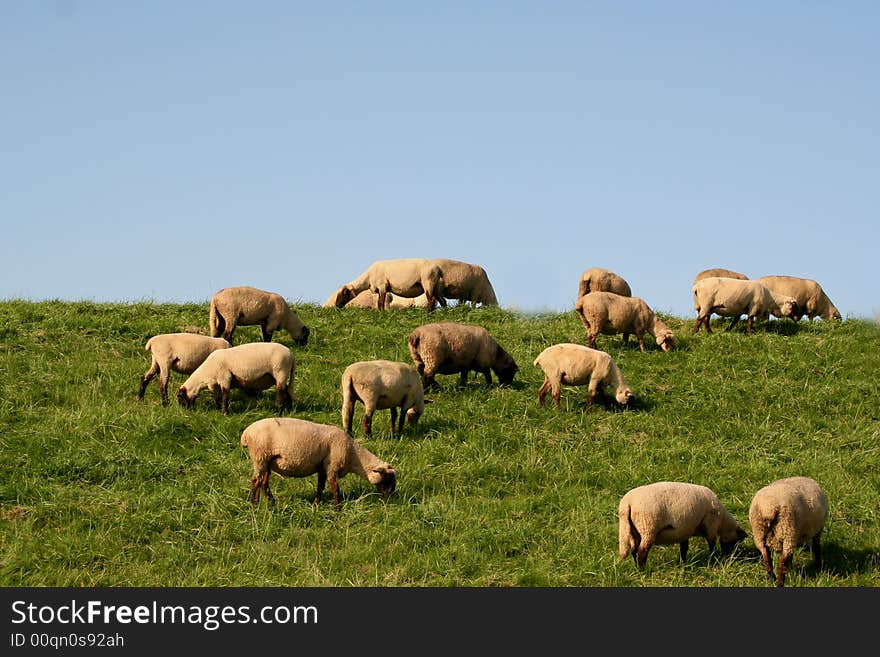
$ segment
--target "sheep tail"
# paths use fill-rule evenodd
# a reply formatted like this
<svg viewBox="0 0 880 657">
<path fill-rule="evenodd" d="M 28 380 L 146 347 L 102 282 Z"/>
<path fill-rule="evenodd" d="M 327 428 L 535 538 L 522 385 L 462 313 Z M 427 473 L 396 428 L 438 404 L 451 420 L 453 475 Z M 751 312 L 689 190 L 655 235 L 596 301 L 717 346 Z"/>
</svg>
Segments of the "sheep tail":
<svg viewBox="0 0 880 657">
<path fill-rule="evenodd" d="M 342 409 L 342 418 L 343 430 L 351 436 L 355 401 L 357 398 L 352 377 L 346 373 L 342 382 L 342 394 L 343 398 Z"/>
<path fill-rule="evenodd" d="M 247 430 L 245 430 L 242 434 L 240 440 L 240 445 L 244 447 L 247 447 L 249 443 L 249 439 Z"/>
<path fill-rule="evenodd" d="M 145 350 L 150 351 L 151 349 L 151 344 L 153 340 L 152 336 L 146 343 L 145 346 Z"/>
<path fill-rule="evenodd" d="M 221 337 L 225 331 L 226 323 L 224 318 L 217 309 L 214 301 L 212 300 L 210 304 L 209 315 L 209 322 L 212 337 Z"/>
<path fill-rule="evenodd" d="M 628 504 L 626 507 L 618 511 L 619 521 L 619 556 L 621 561 L 631 554 L 635 546 L 634 532 L 637 532 L 631 518 L 631 508 Z"/>
</svg>

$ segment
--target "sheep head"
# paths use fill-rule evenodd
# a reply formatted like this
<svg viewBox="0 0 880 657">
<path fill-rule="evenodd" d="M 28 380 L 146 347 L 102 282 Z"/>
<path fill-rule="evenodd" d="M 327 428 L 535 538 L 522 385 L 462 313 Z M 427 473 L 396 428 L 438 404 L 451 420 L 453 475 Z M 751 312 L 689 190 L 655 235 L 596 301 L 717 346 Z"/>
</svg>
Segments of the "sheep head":
<svg viewBox="0 0 880 657">
<path fill-rule="evenodd" d="M 187 409 L 192 408 L 194 404 L 194 398 L 190 398 L 188 394 L 187 390 L 185 386 L 181 385 L 178 389 L 177 393 L 177 397 L 179 404 L 183 407 Z"/>
<path fill-rule="evenodd" d="M 392 494 L 396 488 L 396 472 L 390 464 L 386 463 L 380 463 L 367 473 L 367 478 L 376 488 L 377 492 L 386 495 Z"/>
<path fill-rule="evenodd" d="M 350 286 L 342 286 L 337 292 L 335 302 L 335 306 L 338 308 L 342 308 L 356 296 L 356 295 Z"/>
<path fill-rule="evenodd" d="M 801 315 L 799 305 L 793 297 L 785 296 L 779 304 L 781 316 L 791 318 L 797 318 Z"/>
<path fill-rule="evenodd" d="M 737 525 L 733 534 L 727 535 L 723 534 L 719 537 L 719 541 L 722 553 L 725 555 L 729 555 L 738 543 L 742 541 L 747 537 L 747 533 L 742 528 Z"/>
<path fill-rule="evenodd" d="M 500 386 L 506 387 L 511 385 L 515 376 L 519 369 L 519 367 L 511 356 L 499 346 L 497 352 L 495 364 L 492 368 L 498 377 Z"/>
<path fill-rule="evenodd" d="M 617 390 L 615 396 L 616 400 L 620 406 L 624 408 L 628 408 L 632 402 L 634 398 L 634 394 L 629 387 L 625 387 Z"/>
</svg>

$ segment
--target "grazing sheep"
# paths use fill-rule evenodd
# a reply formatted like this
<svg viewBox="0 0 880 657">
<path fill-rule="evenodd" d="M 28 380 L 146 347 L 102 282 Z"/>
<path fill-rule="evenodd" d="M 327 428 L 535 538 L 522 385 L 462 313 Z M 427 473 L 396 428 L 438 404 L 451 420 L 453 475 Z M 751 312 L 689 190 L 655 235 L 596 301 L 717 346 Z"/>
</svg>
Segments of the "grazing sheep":
<svg viewBox="0 0 880 657">
<path fill-rule="evenodd" d="M 186 332 L 155 335 L 146 342 L 145 349 L 151 352 L 152 361 L 150 369 L 142 376 L 137 397 L 138 402 L 143 399 L 149 382 L 158 374 L 160 392 L 163 406 L 168 404 L 168 384 L 171 371 L 189 375 L 214 351 L 231 347 L 230 343 L 222 338 L 217 338 Z"/>
<path fill-rule="evenodd" d="M 621 498 L 618 508 L 619 532 L 619 556 L 622 561 L 631 554 L 638 568 L 644 569 L 650 548 L 655 545 L 679 544 L 681 563 L 685 561 L 691 536 L 702 536 L 706 538 L 710 552 L 714 552 L 717 539 L 724 555 L 730 554 L 737 543 L 743 540 L 747 535 L 712 490 L 705 486 L 691 483 L 662 481 L 637 487 L 629 491 Z"/>
<path fill-rule="evenodd" d="M 279 343 L 254 342 L 212 352 L 179 388 L 177 393 L 179 404 L 190 409 L 199 393 L 208 387 L 213 393 L 215 405 L 224 415 L 228 414 L 229 392 L 232 387 L 252 391 L 261 391 L 275 385 L 280 413 L 292 409 L 292 393 L 295 365 L 294 358 L 289 348 Z"/>
<path fill-rule="evenodd" d="M 487 386 L 492 384 L 491 371 L 495 372 L 501 386 L 509 386 L 519 368 L 514 360 L 483 327 L 453 322 L 438 322 L 419 326 L 410 333 L 408 343 L 411 356 L 421 377 L 425 388 L 440 388 L 435 379 L 436 374 L 460 374 L 460 384 L 465 386 L 470 370 L 484 375 Z"/>
<path fill-rule="evenodd" d="M 712 268 L 701 271 L 697 274 L 692 282 L 695 284 L 702 279 L 712 277 L 719 277 L 732 278 L 740 280 L 749 280 L 749 277 L 742 273 L 727 269 L 721 268 Z"/>
<path fill-rule="evenodd" d="M 411 425 L 416 424 L 424 409 L 425 403 L 422 383 L 418 371 L 411 364 L 382 360 L 352 362 L 344 371 L 341 380 L 343 429 L 352 436 L 352 423 L 356 401 L 361 401 L 364 405 L 363 429 L 367 436 L 372 436 L 372 420 L 375 410 L 390 409 L 391 419 L 391 434 L 402 435 L 404 418 L 408 418 Z M 400 417 L 398 425 L 398 406 L 400 410 Z"/>
<path fill-rule="evenodd" d="M 584 295 L 592 292 L 601 291 L 611 292 L 623 296 L 631 296 L 631 289 L 627 281 L 617 274 L 611 271 L 601 268 L 591 268 L 584 271 L 581 276 L 578 289 L 578 299 Z"/>
<path fill-rule="evenodd" d="M 766 319 L 770 314 L 780 317 L 793 317 L 798 311 L 797 301 L 792 297 L 777 294 L 756 280 L 743 280 L 721 277 L 710 277 L 698 281 L 693 287 L 694 307 L 698 314 L 693 332 L 698 332 L 701 325 L 705 326 L 707 333 L 711 333 L 709 318 L 712 313 L 734 318 L 726 330 L 730 330 L 743 313 L 748 316 L 747 334 L 750 334 L 754 318 Z"/>
<path fill-rule="evenodd" d="M 641 298 L 622 296 L 611 292 L 595 291 L 580 297 L 575 304 L 575 310 L 582 322 L 587 333 L 588 345 L 594 349 L 597 336 L 601 333 L 606 335 L 623 334 L 623 341 L 625 345 L 631 333 L 637 337 L 641 352 L 645 350 L 644 333 L 649 333 L 663 351 L 669 351 L 674 345 L 674 334 Z"/>
<path fill-rule="evenodd" d="M 235 328 L 240 325 L 260 325 L 263 342 L 271 342 L 275 329 L 284 328 L 298 345 L 306 345 L 310 331 L 290 308 L 285 299 L 279 294 L 247 286 L 222 288 L 213 296 L 210 303 L 209 320 L 212 336 L 217 337 L 222 336 L 232 344 Z"/>
<path fill-rule="evenodd" d="M 443 274 L 443 294 L 440 300 L 441 305 L 446 306 L 446 299 L 456 299 L 460 303 L 469 302 L 473 305 L 494 306 L 498 305 L 497 297 L 486 272 L 482 266 L 451 259 L 439 258 L 432 261 L 441 267 Z"/>
<path fill-rule="evenodd" d="M 338 479 L 349 473 L 355 473 L 372 483 L 380 494 L 389 495 L 396 489 L 396 472 L 391 465 L 375 456 L 338 427 L 294 418 L 264 418 L 251 424 L 241 433 L 240 444 L 247 448 L 253 465 L 253 475 L 251 483 L 251 503 L 258 504 L 261 489 L 268 500 L 275 501 L 268 484 L 271 470 L 284 477 L 305 477 L 318 474 L 317 489 L 314 503 L 320 503 L 325 484 L 329 482 L 335 507 L 340 507 Z"/>
<path fill-rule="evenodd" d="M 414 297 L 424 293 L 427 297 L 429 310 L 433 310 L 437 302 L 446 303 L 442 296 L 443 284 L 443 271 L 435 262 L 422 258 L 404 258 L 400 259 L 374 261 L 362 275 L 341 287 L 337 292 L 335 303 L 336 307 L 342 308 L 359 293 L 368 289 L 378 295 L 377 308 L 383 311 L 386 307 L 386 296 L 389 291 L 403 297 Z"/>
<path fill-rule="evenodd" d="M 614 389 L 615 398 L 620 407 L 627 408 L 633 400 L 634 396 L 623 375 L 608 353 L 581 345 L 570 343 L 560 343 L 548 347 L 542 351 L 534 361 L 534 365 L 540 367 L 545 375 L 545 379 L 538 393 L 539 406 L 543 406 L 545 397 L 548 391 L 552 391 L 555 408 L 560 408 L 561 385 L 577 386 L 588 385 L 588 398 L 587 407 L 591 406 L 596 395 L 607 384 Z"/>
<path fill-rule="evenodd" d="M 774 579 L 771 550 L 781 552 L 775 579 L 778 587 L 783 587 L 786 571 L 791 567 L 795 548 L 810 541 L 815 568 L 821 568 L 820 538 L 828 513 L 828 502 L 822 487 L 812 478 L 796 476 L 778 480 L 759 490 L 750 504 L 749 517 L 754 543 L 761 553 L 764 567 L 770 579 Z"/>
<path fill-rule="evenodd" d="M 764 276 L 757 280 L 776 293 L 790 296 L 796 299 L 799 307 L 799 312 L 792 318 L 798 321 L 805 315 L 811 321 L 818 316 L 825 320 L 842 320 L 841 314 L 828 297 L 819 283 L 815 280 L 790 276 Z"/>
</svg>

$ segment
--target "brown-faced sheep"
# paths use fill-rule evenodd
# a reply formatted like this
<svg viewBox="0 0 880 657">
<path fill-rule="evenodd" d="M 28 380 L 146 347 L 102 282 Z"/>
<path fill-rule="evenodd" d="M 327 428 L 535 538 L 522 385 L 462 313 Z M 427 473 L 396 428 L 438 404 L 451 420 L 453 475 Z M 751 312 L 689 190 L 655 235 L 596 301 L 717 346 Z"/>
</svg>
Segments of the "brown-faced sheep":
<svg viewBox="0 0 880 657">
<path fill-rule="evenodd" d="M 588 396 L 587 407 L 591 406 L 595 397 L 605 385 L 609 385 L 614 391 L 616 401 L 622 408 L 627 408 L 633 400 L 634 396 L 621 371 L 608 353 L 577 344 L 569 343 L 560 343 L 548 347 L 539 354 L 533 363 L 544 371 L 545 379 L 538 393 L 539 406 L 543 406 L 546 394 L 550 391 L 556 408 L 560 407 L 561 385 L 577 386 L 588 385 Z"/>
<path fill-rule="evenodd" d="M 702 279 L 712 277 L 719 277 L 732 278 L 740 280 L 749 280 L 749 277 L 739 272 L 732 270 L 721 268 L 712 268 L 701 271 L 697 274 L 692 282 L 695 284 Z"/>
<path fill-rule="evenodd" d="M 631 289 L 627 281 L 617 274 L 606 269 L 600 268 L 591 268 L 584 271 L 581 276 L 579 282 L 577 299 L 592 292 L 601 291 L 611 292 L 623 296 L 631 296 Z"/>
<path fill-rule="evenodd" d="M 317 474 L 317 489 L 314 503 L 320 503 L 325 483 L 329 483 L 333 496 L 334 507 L 340 507 L 339 479 L 349 473 L 354 473 L 372 483 L 380 494 L 389 495 L 395 491 L 397 474 L 393 467 L 370 452 L 338 427 L 294 418 L 264 418 L 249 425 L 241 434 L 240 444 L 247 448 L 252 462 L 251 503 L 258 504 L 261 489 L 269 501 L 275 501 L 268 484 L 271 470 L 284 477 L 304 477 Z"/>
<path fill-rule="evenodd" d="M 163 405 L 168 405 L 168 384 L 171 371 L 189 375 L 214 351 L 231 347 L 230 343 L 222 338 L 210 337 L 188 332 L 157 334 L 146 342 L 145 349 L 151 352 L 151 367 L 141 378 L 137 401 L 143 400 L 148 383 L 158 374 L 160 392 Z"/>
<path fill-rule="evenodd" d="M 820 284 L 815 280 L 790 276 L 773 275 L 775 276 L 763 276 L 757 280 L 776 293 L 793 297 L 798 302 L 799 312 L 792 318 L 797 321 L 806 315 L 810 321 L 818 316 L 825 320 L 842 320 L 841 314 L 826 294 Z"/>
<path fill-rule="evenodd" d="M 289 348 L 280 343 L 268 342 L 254 342 L 212 352 L 179 388 L 177 394 L 179 403 L 186 408 L 192 407 L 197 396 L 204 389 L 210 389 L 213 394 L 215 405 L 224 415 L 228 414 L 230 388 L 239 388 L 249 391 L 261 391 L 275 385 L 280 413 L 292 409 L 292 393 L 295 365 L 293 356 Z"/>
<path fill-rule="evenodd" d="M 341 377 L 342 407 L 342 419 L 343 429 L 351 436 L 355 403 L 360 400 L 364 405 L 363 429 L 366 435 L 371 437 L 373 413 L 377 410 L 390 409 L 392 435 L 402 435 L 405 416 L 411 425 L 416 424 L 425 407 L 423 388 L 420 376 L 416 369 L 410 364 L 384 360 L 357 361 L 346 367 Z M 400 419 L 398 424 L 398 407 L 400 411 Z"/>
<path fill-rule="evenodd" d="M 655 545 L 679 544 L 681 562 L 685 561 L 691 536 L 702 536 L 706 538 L 710 552 L 715 551 L 716 541 L 720 539 L 722 553 L 726 555 L 731 553 L 736 544 L 746 537 L 746 533 L 722 504 L 716 494 L 706 486 L 683 482 L 667 482 L 663 481 L 640 486 L 628 491 L 621 499 L 618 506 L 619 534 L 619 556 L 622 561 L 630 554 L 640 570 L 644 568 L 650 548 Z"/>
<path fill-rule="evenodd" d="M 300 345 L 307 344 L 310 331 L 290 308 L 285 299 L 279 294 L 247 286 L 222 288 L 211 299 L 209 313 L 209 321 L 212 337 L 222 336 L 232 344 L 235 328 L 240 325 L 260 325 L 263 341 L 271 342 L 274 331 L 280 328 L 285 329 L 296 343 Z"/>
<path fill-rule="evenodd" d="M 725 317 L 735 318 L 727 328 L 729 331 L 744 313 L 748 316 L 747 333 L 750 335 L 754 319 L 766 319 L 771 313 L 777 317 L 794 317 L 798 310 L 798 304 L 794 298 L 777 294 L 756 280 L 743 280 L 721 277 L 710 277 L 698 281 L 692 288 L 695 309 L 698 314 L 693 332 L 698 332 L 701 325 L 705 326 L 706 332 L 711 333 L 709 320 L 712 313 Z"/>
<path fill-rule="evenodd" d="M 644 334 L 648 333 L 654 338 L 658 346 L 664 351 L 669 351 L 674 345 L 674 335 L 664 322 L 656 315 L 644 300 L 638 297 L 628 297 L 609 292 L 595 291 L 580 297 L 575 304 L 575 310 L 584 326 L 587 334 L 588 346 L 595 348 L 596 339 L 600 333 L 608 335 L 623 334 L 623 343 L 627 344 L 630 333 L 636 336 L 641 351 L 645 351 Z"/>
<path fill-rule="evenodd" d="M 443 293 L 440 301 L 441 305 L 446 306 L 446 299 L 455 299 L 461 303 L 468 302 L 472 305 L 494 306 L 498 305 L 497 297 L 486 272 L 482 266 L 451 259 L 439 258 L 432 261 L 441 267 L 443 274 Z"/>
<path fill-rule="evenodd" d="M 409 351 L 425 388 L 439 388 L 435 378 L 436 374 L 460 374 L 460 385 L 465 385 L 470 371 L 482 373 L 488 387 L 492 382 L 491 371 L 495 373 L 501 386 L 509 386 L 519 368 L 511 355 L 502 348 L 491 334 L 483 327 L 453 322 L 438 322 L 419 326 L 410 333 L 408 340 Z"/>
<path fill-rule="evenodd" d="M 821 568 L 820 538 L 828 513 L 828 502 L 825 492 L 815 480 L 807 477 L 796 476 L 778 480 L 759 490 L 754 496 L 749 509 L 749 518 L 754 542 L 761 554 L 765 570 L 770 579 L 774 579 L 771 551 L 781 552 L 775 579 L 778 587 L 783 587 L 786 571 L 791 567 L 795 548 L 810 542 L 815 568 Z"/>
<path fill-rule="evenodd" d="M 386 296 L 389 291 L 396 295 L 404 297 L 414 297 L 425 293 L 429 304 L 429 310 L 433 310 L 436 303 L 442 299 L 443 281 L 443 270 L 435 263 L 425 258 L 403 258 L 397 259 L 375 261 L 357 278 L 341 287 L 337 292 L 335 303 L 336 307 L 343 307 L 361 292 L 368 289 L 378 295 L 377 307 L 380 311 L 386 309 Z"/>
</svg>

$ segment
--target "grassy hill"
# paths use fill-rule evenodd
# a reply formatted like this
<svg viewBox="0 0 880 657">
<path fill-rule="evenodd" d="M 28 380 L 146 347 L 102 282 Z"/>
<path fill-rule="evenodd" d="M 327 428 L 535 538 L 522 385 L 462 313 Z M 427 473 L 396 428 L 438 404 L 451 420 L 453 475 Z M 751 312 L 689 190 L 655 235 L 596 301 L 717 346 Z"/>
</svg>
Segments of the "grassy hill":
<svg viewBox="0 0 880 657">
<path fill-rule="evenodd" d="M 830 502 L 821 573 L 811 570 L 809 550 L 799 550 L 785 584 L 812 587 L 880 586 L 880 331 L 870 321 L 758 323 L 751 337 L 739 331 L 692 334 L 693 320 L 663 316 L 679 339 L 672 353 L 621 345 L 620 336 L 601 336 L 596 346 L 612 354 L 638 399 L 635 409 L 621 412 L 608 403 L 585 410 L 586 388 L 564 388 L 561 409 L 538 406 L 536 395 L 544 376 L 531 362 L 544 347 L 557 342 L 584 342 L 584 331 L 574 313 L 527 316 L 500 309 L 447 308 L 429 315 L 424 311 L 334 310 L 305 304 L 294 308 L 312 332 L 307 347 L 295 346 L 284 331 L 274 338 L 291 347 L 297 361 L 294 416 L 340 426 L 340 372 L 352 361 L 379 358 L 410 362 L 405 338 L 416 325 L 441 319 L 483 325 L 521 366 L 512 388 L 485 387 L 481 376 L 459 389 L 457 375 L 442 376 L 420 423 L 399 438 L 389 436 L 389 412 L 377 413 L 369 449 L 398 468 L 398 492 L 385 500 L 355 474 L 341 479 L 342 510 L 311 504 L 317 479 L 273 479 L 276 507 L 249 504 L 250 461 L 238 438 L 252 421 L 276 414 L 274 389 L 253 397 L 234 390 L 228 417 L 216 412 L 206 391 L 189 412 L 176 404 L 173 393 L 185 377 L 172 374 L 170 406 L 162 407 L 155 380 L 142 403 L 134 401 L 140 377 L 150 366 L 144 343 L 154 334 L 207 326 L 207 304 L 106 303 L 0 301 L 0 585 L 22 586 L 770 586 L 750 537 L 725 561 L 710 560 L 704 539 L 693 538 L 686 565 L 679 565 L 677 546 L 653 548 L 644 573 L 617 557 L 617 502 L 629 488 L 661 479 L 708 484 L 745 529 L 752 494 L 774 479 L 797 474 L 812 476 L 824 486 Z M 235 342 L 259 340 L 259 327 L 240 327 Z M 363 439 L 358 405 L 355 438 Z"/>
</svg>

